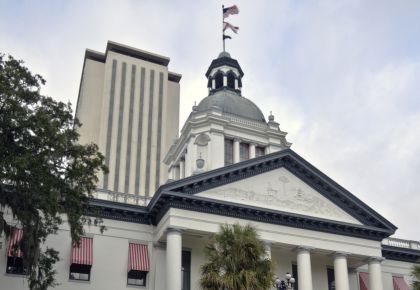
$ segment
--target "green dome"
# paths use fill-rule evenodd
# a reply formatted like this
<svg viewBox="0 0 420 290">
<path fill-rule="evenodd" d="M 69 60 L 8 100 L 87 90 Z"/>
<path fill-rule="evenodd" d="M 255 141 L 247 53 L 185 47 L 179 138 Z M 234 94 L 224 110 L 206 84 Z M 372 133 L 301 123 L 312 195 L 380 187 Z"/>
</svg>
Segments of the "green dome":
<svg viewBox="0 0 420 290">
<path fill-rule="evenodd" d="M 234 92 L 229 90 L 220 90 L 210 95 L 202 100 L 198 105 L 197 112 L 203 112 L 209 110 L 214 106 L 218 107 L 223 111 L 221 112 L 232 114 L 248 119 L 257 120 L 255 121 L 266 122 L 263 114 L 261 111 L 253 102 L 246 98 L 241 96 Z"/>
</svg>

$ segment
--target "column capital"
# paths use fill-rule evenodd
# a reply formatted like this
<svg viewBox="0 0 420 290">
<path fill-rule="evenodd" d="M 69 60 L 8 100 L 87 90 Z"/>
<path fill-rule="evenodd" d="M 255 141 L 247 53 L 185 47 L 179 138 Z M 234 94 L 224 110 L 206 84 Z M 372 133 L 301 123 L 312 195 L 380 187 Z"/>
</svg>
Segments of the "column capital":
<svg viewBox="0 0 420 290">
<path fill-rule="evenodd" d="M 262 243 L 266 246 L 270 246 L 274 243 L 272 241 L 266 240 L 262 240 Z"/>
<path fill-rule="evenodd" d="M 378 257 L 372 256 L 370 258 L 369 256 L 366 260 L 369 264 L 374 263 L 381 263 L 386 259 L 382 257 Z"/>
<path fill-rule="evenodd" d="M 347 257 L 351 255 L 352 254 L 347 252 L 341 251 L 337 251 L 333 253 L 333 257 L 335 258 L 342 257 Z"/>
<path fill-rule="evenodd" d="M 303 251 L 310 252 L 315 248 L 313 247 L 308 246 L 300 245 L 295 248 L 297 252 L 301 252 Z"/>
<path fill-rule="evenodd" d="M 259 145 L 257 143 L 253 142 L 251 142 L 250 145 L 251 146 L 257 147 Z"/>
<path fill-rule="evenodd" d="M 234 142 L 238 142 L 241 143 L 242 141 L 243 140 L 237 137 L 234 137 L 233 140 Z"/>
<path fill-rule="evenodd" d="M 167 228 L 166 231 L 167 235 L 169 233 L 178 233 L 182 235 L 183 231 L 182 229 L 171 227 Z"/>
</svg>

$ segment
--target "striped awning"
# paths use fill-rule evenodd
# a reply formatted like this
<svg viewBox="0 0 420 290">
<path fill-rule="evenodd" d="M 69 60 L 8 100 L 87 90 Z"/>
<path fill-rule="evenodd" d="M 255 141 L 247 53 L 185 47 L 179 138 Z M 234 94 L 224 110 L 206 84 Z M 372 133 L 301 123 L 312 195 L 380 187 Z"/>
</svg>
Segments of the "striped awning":
<svg viewBox="0 0 420 290">
<path fill-rule="evenodd" d="M 131 270 L 138 271 L 143 271 L 147 272 L 150 270 L 150 266 L 148 254 L 148 246 L 144 244 L 129 243 L 128 260 L 128 272 L 133 271 Z"/>
<path fill-rule="evenodd" d="M 360 272 L 359 275 L 359 280 L 360 290 L 369 290 L 369 274 L 365 272 Z"/>
<path fill-rule="evenodd" d="M 21 258 L 23 255 L 22 251 L 20 250 L 19 246 L 18 246 L 22 238 L 23 234 L 23 230 L 21 229 L 15 229 L 11 237 L 8 242 L 8 249 L 7 253 L 8 257 L 16 257 Z"/>
<path fill-rule="evenodd" d="M 75 245 L 72 246 L 71 258 L 71 262 L 72 264 L 83 265 L 89 265 L 91 266 L 93 262 L 93 238 L 85 237 L 81 237 L 80 239 L 79 248 Z"/>
<path fill-rule="evenodd" d="M 394 290 L 409 290 L 409 288 L 405 281 L 403 277 L 397 277 L 393 276 L 393 284 Z"/>
</svg>

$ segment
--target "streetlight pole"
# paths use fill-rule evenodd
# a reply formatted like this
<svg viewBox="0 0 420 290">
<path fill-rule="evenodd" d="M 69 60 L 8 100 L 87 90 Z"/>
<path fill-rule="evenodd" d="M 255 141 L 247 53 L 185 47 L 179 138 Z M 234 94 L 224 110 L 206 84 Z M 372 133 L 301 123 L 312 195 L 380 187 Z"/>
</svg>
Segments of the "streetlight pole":
<svg viewBox="0 0 420 290">
<path fill-rule="evenodd" d="M 278 276 L 275 281 L 275 285 L 277 290 L 294 290 L 295 279 L 291 274 L 287 272 L 285 275 L 286 282 L 285 280 L 280 280 L 280 279 Z"/>
</svg>

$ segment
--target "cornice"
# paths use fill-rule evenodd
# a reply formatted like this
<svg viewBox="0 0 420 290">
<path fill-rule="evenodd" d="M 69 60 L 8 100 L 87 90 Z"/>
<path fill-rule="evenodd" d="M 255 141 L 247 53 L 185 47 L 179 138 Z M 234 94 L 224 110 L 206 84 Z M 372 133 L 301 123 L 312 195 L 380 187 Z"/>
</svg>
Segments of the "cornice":
<svg viewBox="0 0 420 290">
<path fill-rule="evenodd" d="M 156 226 L 170 208 L 174 208 L 211 214 L 219 215 L 241 219 L 250 220 L 264 223 L 280 225 L 341 235 L 362 238 L 379 241 L 390 235 L 388 232 L 378 228 L 368 226 L 351 224 L 296 214 L 268 209 L 262 209 L 257 207 L 216 200 L 192 195 L 170 192 L 165 192 L 161 197 L 158 203 L 155 204 L 152 211 L 152 223 Z"/>
<path fill-rule="evenodd" d="M 404 262 L 419 263 L 420 261 L 420 252 L 419 250 L 404 248 L 390 246 L 386 245 L 382 245 L 382 256 L 387 259 L 390 260 L 402 261 Z"/>
<path fill-rule="evenodd" d="M 95 199 L 90 199 L 86 210 L 85 214 L 89 216 L 97 216 L 103 218 L 134 223 L 147 224 L 151 224 L 149 212 L 147 208 L 142 206 L 126 204 L 103 200 Z"/>
</svg>

